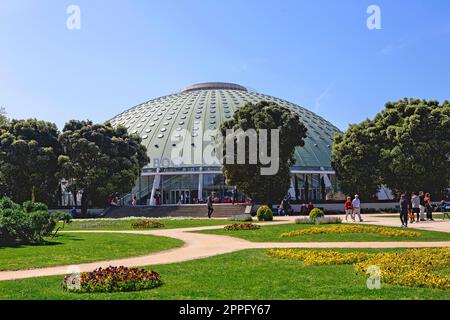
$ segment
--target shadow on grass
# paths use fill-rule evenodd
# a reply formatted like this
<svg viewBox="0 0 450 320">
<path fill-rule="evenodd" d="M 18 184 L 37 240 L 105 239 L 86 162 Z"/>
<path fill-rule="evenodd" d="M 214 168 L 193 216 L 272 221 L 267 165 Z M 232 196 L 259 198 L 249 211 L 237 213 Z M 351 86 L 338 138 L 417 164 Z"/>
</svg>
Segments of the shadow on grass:
<svg viewBox="0 0 450 320">
<path fill-rule="evenodd" d="M 9 243 L 0 243 L 0 249 L 13 248 L 35 247 L 43 247 L 50 246 L 63 245 L 66 243 L 58 241 L 53 241 L 63 237 L 68 241 L 85 241 L 85 239 L 80 238 L 73 235 L 57 235 L 50 241 L 46 240 L 40 243 L 23 243 L 17 242 L 13 243 L 7 242 Z"/>
</svg>

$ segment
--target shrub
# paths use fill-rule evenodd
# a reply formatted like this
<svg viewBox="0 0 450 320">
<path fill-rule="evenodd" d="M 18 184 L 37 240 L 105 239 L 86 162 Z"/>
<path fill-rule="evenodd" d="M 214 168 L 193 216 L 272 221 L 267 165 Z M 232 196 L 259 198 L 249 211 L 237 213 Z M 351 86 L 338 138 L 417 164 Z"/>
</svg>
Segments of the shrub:
<svg viewBox="0 0 450 320">
<path fill-rule="evenodd" d="M 239 215 L 235 215 L 230 218 L 231 221 L 244 222 L 250 222 L 254 220 L 250 214 L 241 214 Z"/>
<path fill-rule="evenodd" d="M 81 273 L 80 275 L 70 275 L 65 277 L 63 281 L 63 288 L 70 292 L 83 293 L 110 292 L 125 292 L 145 290 L 155 288 L 161 286 L 163 283 L 161 279 L 160 274 L 154 271 L 150 271 L 143 269 L 122 267 L 113 267 L 111 266 L 105 269 L 100 268 L 95 270 L 92 272 Z"/>
<path fill-rule="evenodd" d="M 267 206 L 262 206 L 258 208 L 257 213 L 257 217 L 259 221 L 273 221 L 273 213 L 271 209 Z"/>
<path fill-rule="evenodd" d="M 315 208 L 313 209 L 312 209 L 309 215 L 309 219 L 313 220 L 319 218 L 324 217 L 324 213 L 321 209 Z"/>
<path fill-rule="evenodd" d="M 26 202 L 21 206 L 8 199 L 0 199 L 0 244 L 13 244 L 17 242 L 24 243 L 39 243 L 43 241 L 45 237 L 51 234 L 55 227 L 57 222 L 62 219 L 68 219 L 67 214 L 57 213 L 49 214 L 46 204 Z"/>
<path fill-rule="evenodd" d="M 19 205 L 15 203 L 11 200 L 8 198 L 0 198 L 0 210 L 7 209 L 20 209 L 20 205 Z"/>
<path fill-rule="evenodd" d="M 157 221 L 142 220 L 132 223 L 132 227 L 135 228 L 144 229 L 159 228 L 163 228 L 166 226 L 162 223 Z"/>
<path fill-rule="evenodd" d="M 28 213 L 40 211 L 44 211 L 48 212 L 48 207 L 46 204 L 37 202 L 27 201 L 22 204 L 22 206 L 23 210 Z"/>
<path fill-rule="evenodd" d="M 224 229 L 228 231 L 232 231 L 247 230 L 257 230 L 261 228 L 259 225 L 252 224 L 246 223 L 239 223 L 241 224 L 236 224 L 225 226 Z"/>
</svg>

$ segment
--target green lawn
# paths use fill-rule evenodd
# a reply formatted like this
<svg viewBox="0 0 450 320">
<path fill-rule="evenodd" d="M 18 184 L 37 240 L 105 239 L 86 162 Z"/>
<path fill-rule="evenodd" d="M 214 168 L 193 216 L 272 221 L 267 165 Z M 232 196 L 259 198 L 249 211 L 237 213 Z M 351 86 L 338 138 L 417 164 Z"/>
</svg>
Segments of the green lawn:
<svg viewBox="0 0 450 320">
<path fill-rule="evenodd" d="M 446 233 L 420 230 L 413 229 L 420 233 L 421 237 L 392 237 L 375 234 L 327 234 L 305 235 L 281 238 L 281 233 L 313 227 L 309 225 L 303 225 L 289 224 L 287 225 L 281 225 L 265 226 L 258 230 L 244 231 L 228 231 L 223 229 L 215 230 L 200 231 L 198 232 L 213 234 L 224 235 L 236 237 L 255 242 L 348 242 L 395 241 L 450 241 L 450 234 Z M 324 225 L 323 228 L 331 227 L 333 225 Z M 394 229 L 401 229 L 399 228 L 391 228 Z"/>
<path fill-rule="evenodd" d="M 80 234 L 72 233 L 70 234 L 63 234 L 48 242 L 43 245 L 27 245 L 15 247 L 0 247 L 0 270 L 16 270 L 51 266 L 68 265 L 111 259 L 138 256 L 168 249 L 182 246 L 183 242 L 179 240 L 170 238 L 144 235 L 112 234 Z"/>
<path fill-rule="evenodd" d="M 75 220 L 70 224 L 65 226 L 64 230 L 112 230 L 134 230 L 132 226 L 133 223 L 139 220 L 146 220 L 144 219 L 123 219 L 118 220 L 110 219 L 96 219 L 94 220 Z M 153 220 L 163 223 L 165 225 L 165 229 L 184 228 L 195 227 L 210 226 L 225 225 L 233 223 L 232 221 L 225 219 L 174 219 L 169 218 L 165 219 L 148 219 Z M 62 226 L 61 222 L 58 226 Z"/>
<path fill-rule="evenodd" d="M 300 261 L 278 259 L 267 255 L 263 250 L 249 250 L 235 253 L 187 262 L 160 266 L 156 266 L 152 269 L 160 272 L 165 284 L 157 289 L 139 292 L 129 293 L 97 294 L 75 294 L 64 292 L 61 287 L 62 276 L 47 277 L 5 282 L 0 282 L 0 299 L 149 299 L 153 300 L 168 299 L 245 299 L 252 300 L 275 299 L 391 299 L 397 300 L 402 299 L 408 300 L 415 299 L 450 299 L 450 291 L 446 291 L 421 288 L 411 288 L 388 285 L 383 285 L 381 290 L 367 290 L 365 277 L 356 275 L 353 266 L 348 265 L 340 266 L 311 266 L 305 267 Z M 450 270 L 441 270 L 447 274 L 450 274 Z M 374 252 L 378 250 L 360 250 Z M 344 251 L 358 251 L 348 249 Z"/>
</svg>

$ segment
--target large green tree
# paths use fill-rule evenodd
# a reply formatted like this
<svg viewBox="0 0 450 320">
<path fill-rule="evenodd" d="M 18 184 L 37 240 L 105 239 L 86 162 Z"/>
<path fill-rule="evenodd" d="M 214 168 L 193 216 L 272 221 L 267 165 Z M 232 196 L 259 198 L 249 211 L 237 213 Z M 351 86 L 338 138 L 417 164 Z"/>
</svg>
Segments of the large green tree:
<svg viewBox="0 0 450 320">
<path fill-rule="evenodd" d="M 275 142 L 279 144 L 279 171 L 274 175 L 261 175 L 261 169 L 269 167 L 258 160 L 257 164 L 250 164 L 251 148 L 247 145 L 245 157 L 245 164 L 238 164 L 237 145 L 237 139 L 232 139 L 228 143 L 234 143 L 235 154 L 226 154 L 226 157 L 234 158 L 233 164 L 229 164 L 225 160 L 223 166 L 223 170 L 226 180 L 226 184 L 236 186 L 256 203 L 263 203 L 271 205 L 279 202 L 287 193 L 290 187 L 290 167 L 294 160 L 293 158 L 295 147 L 304 145 L 304 141 L 307 129 L 300 121 L 298 114 L 284 107 L 272 102 L 263 101 L 256 104 L 248 103 L 236 111 L 232 119 L 223 123 L 221 127 L 222 136 L 226 138 L 227 130 L 233 130 L 236 132 L 240 129 L 244 131 L 254 129 L 259 140 L 261 129 L 279 129 L 279 141 Z M 268 139 L 267 154 L 271 155 L 272 151 L 269 132 Z M 227 139 L 224 139 L 223 152 L 226 153 L 227 146 Z M 261 146 L 259 146 L 258 154 L 261 155 Z"/>
<path fill-rule="evenodd" d="M 113 128 L 109 123 L 103 124 L 94 124 L 89 121 L 78 121 L 72 120 L 66 124 L 59 139 L 64 149 L 64 154 L 59 159 L 61 167 L 61 178 L 65 179 L 68 183 L 69 190 L 75 194 L 81 192 L 82 211 L 86 213 L 89 205 L 104 205 L 107 196 L 114 193 L 125 193 L 130 191 L 140 174 L 143 167 L 150 161 L 146 154 L 146 149 L 141 143 L 140 136 L 128 134 L 126 128 L 122 127 Z"/>
<path fill-rule="evenodd" d="M 0 107 L 0 127 L 3 126 L 7 125 L 8 123 L 9 122 L 7 117 L 6 116 L 6 112 L 4 108 L 2 107 Z"/>
<path fill-rule="evenodd" d="M 436 101 L 430 101 L 415 99 L 405 99 L 395 102 L 389 102 L 385 105 L 385 109 L 372 120 L 367 120 L 359 124 L 350 126 L 349 130 L 342 136 L 337 136 L 333 150 L 333 164 L 345 192 L 358 192 L 368 195 L 372 195 L 376 193 L 381 185 L 386 185 L 398 195 L 404 192 L 424 190 L 432 193 L 436 197 L 440 197 L 448 186 L 450 171 L 450 104 L 447 100 L 441 104 Z"/>
<path fill-rule="evenodd" d="M 51 204 L 55 204 L 57 200 L 56 195 L 59 185 L 59 181 L 57 175 L 59 169 L 58 164 L 58 157 L 61 155 L 62 149 L 58 139 L 59 132 L 55 124 L 50 123 L 33 119 L 27 120 L 13 120 L 8 124 L 0 128 L 0 193 L 8 196 L 18 202 L 22 202 L 28 200 L 39 201 Z"/>
</svg>

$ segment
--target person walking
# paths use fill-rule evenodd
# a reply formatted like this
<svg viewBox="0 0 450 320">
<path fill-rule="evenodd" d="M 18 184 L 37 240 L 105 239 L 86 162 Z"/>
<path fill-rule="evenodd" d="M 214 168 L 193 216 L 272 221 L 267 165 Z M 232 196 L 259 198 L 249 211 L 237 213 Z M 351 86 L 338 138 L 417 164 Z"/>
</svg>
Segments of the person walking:
<svg viewBox="0 0 450 320">
<path fill-rule="evenodd" d="M 428 221 L 434 221 L 433 216 L 432 218 L 433 209 L 431 201 L 431 197 L 430 193 L 426 193 L 424 200 L 425 202 L 426 216 Z"/>
<path fill-rule="evenodd" d="M 208 196 L 207 201 L 208 214 L 208 218 L 211 219 L 211 217 L 214 211 L 213 204 L 213 198 L 212 194 Z"/>
<path fill-rule="evenodd" d="M 132 204 L 132 206 L 137 206 L 138 202 L 138 200 L 135 194 L 133 197 Z"/>
<path fill-rule="evenodd" d="M 355 218 L 353 212 L 353 206 L 352 201 L 350 196 L 348 196 L 345 203 L 345 221 L 348 222 L 348 216 L 349 214 L 354 222 L 355 222 Z"/>
<path fill-rule="evenodd" d="M 425 192 L 421 191 L 419 193 L 420 205 L 419 203 L 420 213 L 420 221 L 426 221 L 425 218 L 425 198 L 424 193 Z"/>
<path fill-rule="evenodd" d="M 362 222 L 363 222 L 363 219 L 361 217 L 361 204 L 358 193 L 356 194 L 353 201 L 352 200 L 353 210 L 354 221 L 356 217 L 356 215 L 358 215 L 359 221 Z"/>
<path fill-rule="evenodd" d="M 400 219 L 402 224 L 402 228 L 407 228 L 408 226 L 408 206 L 409 208 L 408 201 L 405 195 L 401 195 L 399 206 L 400 208 Z"/>
<path fill-rule="evenodd" d="M 413 215 L 416 215 L 417 217 L 417 222 L 421 221 L 420 220 L 420 199 L 418 195 L 414 192 L 412 192 L 411 201 L 411 208 Z"/>
<path fill-rule="evenodd" d="M 283 199 L 280 204 L 278 210 L 278 214 L 279 216 L 286 215 L 286 198 L 283 198 Z"/>
<path fill-rule="evenodd" d="M 232 203 L 234 206 L 237 202 L 238 196 L 238 191 L 236 187 L 235 186 L 232 190 Z"/>
</svg>

